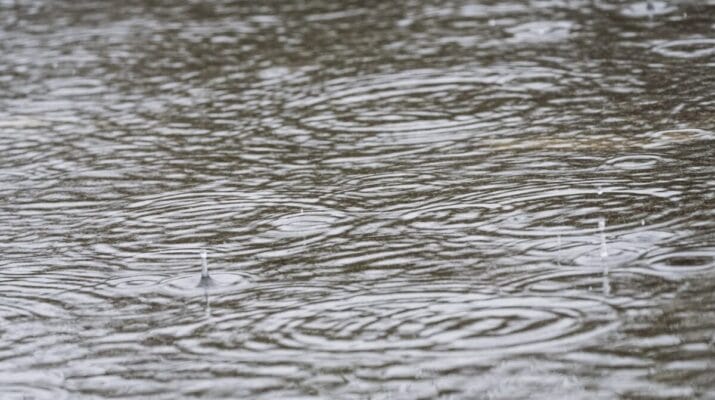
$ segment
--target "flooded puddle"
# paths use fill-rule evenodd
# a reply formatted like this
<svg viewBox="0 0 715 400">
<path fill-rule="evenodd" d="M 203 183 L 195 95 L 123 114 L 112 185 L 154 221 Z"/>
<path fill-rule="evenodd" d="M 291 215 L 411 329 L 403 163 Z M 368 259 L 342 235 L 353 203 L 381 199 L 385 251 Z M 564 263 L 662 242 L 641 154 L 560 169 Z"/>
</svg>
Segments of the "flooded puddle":
<svg viewBox="0 0 715 400">
<path fill-rule="evenodd" d="M 417 1 L 365 4 L 311 0 L 302 2 L 203 2 L 130 1 L 110 6 L 99 2 L 0 1 L 0 336 L 0 392 L 2 399 L 475 399 L 715 399 L 715 129 L 713 83 L 715 4 L 707 1 Z"/>
</svg>

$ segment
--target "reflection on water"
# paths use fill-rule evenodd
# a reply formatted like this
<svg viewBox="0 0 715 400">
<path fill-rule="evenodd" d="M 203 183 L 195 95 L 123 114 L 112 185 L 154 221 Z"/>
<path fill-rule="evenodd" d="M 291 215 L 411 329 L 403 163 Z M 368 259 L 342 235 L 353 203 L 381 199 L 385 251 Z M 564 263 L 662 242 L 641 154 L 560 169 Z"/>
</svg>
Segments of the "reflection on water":
<svg viewBox="0 0 715 400">
<path fill-rule="evenodd" d="M 2 399 L 157 398 L 520 399 L 715 398 L 715 284 L 715 127 L 712 73 L 715 5 L 711 2 L 583 0 L 553 1 L 264 2 L 185 3 L 132 0 L 110 6 L 99 2 L 0 1 L 0 286 L 0 391 Z M 207 249 L 211 286 L 202 277 L 201 249 Z"/>
</svg>

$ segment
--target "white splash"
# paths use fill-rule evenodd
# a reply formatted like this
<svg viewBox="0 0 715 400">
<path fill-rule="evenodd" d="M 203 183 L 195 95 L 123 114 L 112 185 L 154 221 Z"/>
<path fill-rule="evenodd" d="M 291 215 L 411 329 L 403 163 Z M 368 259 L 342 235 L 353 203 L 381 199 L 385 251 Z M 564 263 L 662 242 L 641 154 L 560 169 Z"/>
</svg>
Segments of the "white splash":
<svg viewBox="0 0 715 400">
<path fill-rule="evenodd" d="M 207 288 L 215 286 L 215 283 L 209 274 L 207 262 L 207 254 L 206 250 L 202 250 L 201 254 L 202 262 L 202 271 L 200 280 L 198 284 L 199 287 Z"/>
</svg>

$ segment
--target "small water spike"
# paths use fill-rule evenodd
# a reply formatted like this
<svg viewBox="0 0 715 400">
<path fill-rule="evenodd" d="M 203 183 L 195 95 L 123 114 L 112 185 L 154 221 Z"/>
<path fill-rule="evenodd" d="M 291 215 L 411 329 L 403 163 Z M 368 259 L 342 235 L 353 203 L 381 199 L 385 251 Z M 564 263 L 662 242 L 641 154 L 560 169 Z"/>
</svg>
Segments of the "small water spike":
<svg viewBox="0 0 715 400">
<path fill-rule="evenodd" d="M 608 274 L 604 274 L 602 277 L 602 293 L 606 296 L 610 296 L 611 292 L 610 279 Z"/>
<path fill-rule="evenodd" d="M 202 262 L 202 278 L 207 277 L 205 278 L 209 277 L 208 271 L 207 260 L 207 254 L 205 250 L 202 250 L 201 254 Z"/>
<path fill-rule="evenodd" d="M 201 254 L 202 262 L 202 271 L 200 280 L 198 286 L 207 288 L 215 285 L 213 280 L 209 274 L 207 262 L 207 254 L 206 250 L 202 250 Z"/>
<path fill-rule="evenodd" d="M 652 3 L 648 2 L 647 5 L 647 12 L 649 21 L 653 22 L 652 21 L 654 18 L 654 11 L 655 9 Z"/>
</svg>

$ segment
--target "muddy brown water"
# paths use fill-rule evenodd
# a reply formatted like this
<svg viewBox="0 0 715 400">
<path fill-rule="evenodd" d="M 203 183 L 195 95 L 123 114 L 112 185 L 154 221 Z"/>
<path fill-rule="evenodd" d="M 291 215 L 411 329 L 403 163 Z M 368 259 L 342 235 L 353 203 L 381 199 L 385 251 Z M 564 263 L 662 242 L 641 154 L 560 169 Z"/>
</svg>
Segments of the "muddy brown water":
<svg viewBox="0 0 715 400">
<path fill-rule="evenodd" d="M 89 1 L 2 1 L 0 6 L 0 399 L 714 399 L 715 391 L 715 9 L 714 1 L 612 1 L 608 0 L 337 2 L 320 0 L 251 2 Z M 213 285 L 201 285 L 201 250 L 206 249 Z"/>
</svg>

